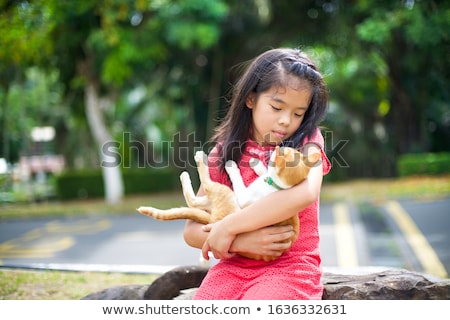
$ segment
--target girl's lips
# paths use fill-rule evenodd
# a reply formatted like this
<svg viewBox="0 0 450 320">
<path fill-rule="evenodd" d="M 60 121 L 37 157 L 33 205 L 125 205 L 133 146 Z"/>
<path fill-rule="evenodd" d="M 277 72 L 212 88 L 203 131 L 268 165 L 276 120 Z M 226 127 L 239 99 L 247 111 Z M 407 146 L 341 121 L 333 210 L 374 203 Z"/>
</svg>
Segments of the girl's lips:
<svg viewBox="0 0 450 320">
<path fill-rule="evenodd" d="M 277 131 L 273 131 L 273 134 L 279 138 L 282 139 L 284 138 L 286 134 L 285 132 Z"/>
</svg>

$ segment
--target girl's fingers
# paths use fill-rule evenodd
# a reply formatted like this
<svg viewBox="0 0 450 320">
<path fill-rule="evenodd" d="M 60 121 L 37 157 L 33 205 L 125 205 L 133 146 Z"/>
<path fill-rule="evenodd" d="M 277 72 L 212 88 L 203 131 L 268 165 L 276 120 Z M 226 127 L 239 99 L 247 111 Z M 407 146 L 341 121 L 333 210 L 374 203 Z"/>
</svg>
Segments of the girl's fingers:
<svg viewBox="0 0 450 320">
<path fill-rule="evenodd" d="M 212 228 L 212 224 L 208 224 L 203 226 L 202 225 L 202 230 L 205 232 L 210 232 Z"/>
</svg>

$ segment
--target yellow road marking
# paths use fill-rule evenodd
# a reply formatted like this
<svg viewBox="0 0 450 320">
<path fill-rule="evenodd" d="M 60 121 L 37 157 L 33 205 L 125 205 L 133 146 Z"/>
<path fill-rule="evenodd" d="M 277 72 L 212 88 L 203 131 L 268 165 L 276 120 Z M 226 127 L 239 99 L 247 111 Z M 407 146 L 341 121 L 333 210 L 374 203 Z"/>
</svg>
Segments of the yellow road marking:
<svg viewBox="0 0 450 320">
<path fill-rule="evenodd" d="M 73 223 L 64 224 L 57 221 L 48 222 L 44 227 L 31 230 L 22 235 L 21 237 L 0 243 L 0 265 L 4 264 L 1 259 L 10 258 L 48 258 L 54 256 L 56 252 L 63 251 L 71 247 L 75 244 L 75 240 L 69 234 L 93 234 L 102 231 L 111 227 L 111 221 L 107 219 L 103 219 L 93 223 L 88 220 L 80 220 Z"/>
<path fill-rule="evenodd" d="M 429 243 L 412 219 L 397 201 L 389 201 L 385 206 L 390 215 L 391 215 L 399 227 L 421 264 L 425 272 L 439 277 L 446 278 L 448 277 L 446 269 Z"/>
<path fill-rule="evenodd" d="M 345 268 L 353 268 L 359 265 L 357 254 L 356 245 L 349 213 L 347 206 L 343 203 L 338 203 L 333 206 L 333 213 L 335 224 L 336 244 L 338 266 Z"/>
<path fill-rule="evenodd" d="M 29 242 L 34 241 L 38 239 L 43 236 L 44 232 L 43 232 L 42 228 L 36 228 L 38 229 L 34 229 L 27 232 L 21 237 L 20 238 L 22 242 Z"/>
<path fill-rule="evenodd" d="M 54 221 L 47 223 L 45 227 L 45 231 L 51 233 L 64 233 L 87 234 L 92 234 L 110 228 L 111 224 L 111 221 L 107 219 L 103 219 L 93 223 L 88 220 L 80 220 L 75 223 L 67 224 L 63 224 L 58 221 Z"/>
<path fill-rule="evenodd" d="M 46 258 L 53 257 L 56 252 L 65 250 L 73 246 L 75 242 L 72 237 L 64 237 L 56 241 L 54 240 L 48 243 L 43 244 L 39 244 L 29 247 L 24 247 L 22 243 L 15 241 L 10 241 L 0 244 L 0 257 L 5 258 Z"/>
</svg>

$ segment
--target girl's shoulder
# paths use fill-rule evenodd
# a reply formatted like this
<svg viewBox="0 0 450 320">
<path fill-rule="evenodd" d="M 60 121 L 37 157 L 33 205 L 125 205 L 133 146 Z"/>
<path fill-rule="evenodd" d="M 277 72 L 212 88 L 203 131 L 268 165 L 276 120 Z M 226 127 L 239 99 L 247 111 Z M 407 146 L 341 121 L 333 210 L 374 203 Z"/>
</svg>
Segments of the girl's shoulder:
<svg viewBox="0 0 450 320">
<path fill-rule="evenodd" d="M 223 151 L 221 143 L 217 143 L 211 150 L 208 155 L 208 165 L 210 177 L 212 181 L 221 183 L 226 185 L 231 186 L 231 182 L 228 177 L 227 173 L 223 169 L 223 155 L 222 157 Z"/>
<path fill-rule="evenodd" d="M 320 128 L 317 128 L 316 130 L 310 138 L 308 138 L 304 141 L 304 145 L 309 144 L 314 144 L 318 146 L 321 152 L 322 158 L 323 173 L 324 175 L 328 173 L 331 169 L 331 163 L 326 154 L 325 149 L 325 141 Z"/>
<path fill-rule="evenodd" d="M 324 138 L 322 134 L 322 132 L 320 128 L 316 128 L 316 129 L 311 137 L 305 139 L 304 144 L 313 143 L 318 145 L 321 149 L 325 149 L 325 143 Z"/>
</svg>

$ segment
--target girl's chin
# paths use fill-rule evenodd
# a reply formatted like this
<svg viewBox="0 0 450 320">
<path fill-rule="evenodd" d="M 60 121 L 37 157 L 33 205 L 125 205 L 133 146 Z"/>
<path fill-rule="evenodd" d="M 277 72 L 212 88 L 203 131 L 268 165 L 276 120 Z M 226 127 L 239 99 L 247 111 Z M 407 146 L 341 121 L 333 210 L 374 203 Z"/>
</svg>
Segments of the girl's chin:
<svg viewBox="0 0 450 320">
<path fill-rule="evenodd" d="M 271 139 L 269 140 L 263 141 L 262 143 L 258 143 L 262 146 L 274 146 L 278 145 L 283 141 L 280 139 Z"/>
<path fill-rule="evenodd" d="M 261 139 L 255 139 L 255 137 L 253 137 L 253 140 L 259 144 L 261 146 L 265 146 L 270 145 L 275 146 L 280 144 L 283 140 L 283 139 L 272 133 L 273 134 L 268 134 Z"/>
</svg>

